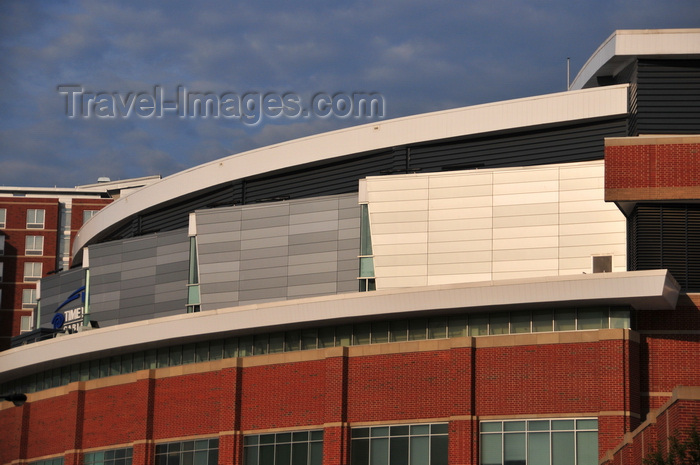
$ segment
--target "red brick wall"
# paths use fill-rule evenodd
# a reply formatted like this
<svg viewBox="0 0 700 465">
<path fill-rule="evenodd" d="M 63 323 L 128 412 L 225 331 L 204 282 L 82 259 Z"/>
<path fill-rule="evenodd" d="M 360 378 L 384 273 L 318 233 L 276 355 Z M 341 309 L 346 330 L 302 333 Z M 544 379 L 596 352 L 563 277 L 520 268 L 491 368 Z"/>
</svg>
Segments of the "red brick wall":
<svg viewBox="0 0 700 465">
<path fill-rule="evenodd" d="M 28 420 L 29 414 L 30 404 L 26 404 L 21 407 L 8 407 L 0 410 L 0 430 L 3 434 L 0 434 L 0 463 L 7 464 L 20 457 L 26 457 L 26 444 L 23 444 L 28 436 L 28 432 L 25 425 L 23 428 L 23 416 Z"/>
<path fill-rule="evenodd" d="M 164 378 L 155 380 L 153 419 L 153 439 L 159 439 L 191 435 L 194 430 L 199 434 L 217 434 L 219 430 L 219 406 L 222 395 L 226 387 L 221 385 L 218 372 L 210 372 L 189 375 Z"/>
<path fill-rule="evenodd" d="M 648 145 L 610 145 L 606 142 L 605 153 L 605 178 L 606 200 L 684 199 L 696 198 L 700 184 L 700 143 L 664 143 L 660 140 L 650 141 Z"/>
<path fill-rule="evenodd" d="M 57 266 L 57 257 L 59 218 L 59 199 L 22 197 L 0 197 L 0 207 L 7 210 L 6 224 L 2 232 L 5 237 L 5 249 L 4 254 L 0 256 L 0 261 L 4 263 L 3 278 L 1 283 L 2 289 L 2 297 L 0 304 L 0 351 L 9 348 L 11 337 L 20 334 L 21 322 L 21 315 L 31 315 L 31 311 L 22 309 L 22 298 L 23 290 L 36 288 L 36 282 L 24 283 L 24 263 L 29 262 L 35 262 L 42 263 L 42 276 L 46 276 L 50 272 L 55 270 Z M 25 256 L 26 236 L 44 236 L 43 254 L 39 256 Z M 27 229 L 27 209 L 45 209 L 44 229 Z"/>
<path fill-rule="evenodd" d="M 0 351 L 9 348 L 11 337 L 20 334 L 21 316 L 29 316 L 33 313 L 29 310 L 21 310 L 23 290 L 36 288 L 36 283 L 23 283 L 24 262 L 41 262 L 43 276 L 63 265 L 58 263 L 58 250 L 60 237 L 59 224 L 59 198 L 11 197 L 0 197 L 0 207 L 7 210 L 6 224 L 2 231 L 5 238 L 5 254 L 0 256 L 0 261 L 4 263 L 3 278 L 0 284 L 2 291 L 0 302 Z M 83 211 L 88 210 L 99 210 L 113 200 L 96 198 L 86 199 L 72 199 L 71 232 L 71 248 L 78 229 L 83 225 Z M 40 235 L 44 237 L 44 247 L 42 256 L 25 256 L 25 241 L 27 235 Z M 28 209 L 45 209 L 45 225 L 43 229 L 26 229 L 26 215 Z"/>
<path fill-rule="evenodd" d="M 485 417 L 599 415 L 600 452 L 612 449 L 634 425 L 624 411 L 636 413 L 634 400 L 640 396 L 630 366 L 638 362 L 638 343 L 620 338 L 617 330 L 571 334 L 585 342 L 530 345 L 505 345 L 513 336 L 461 340 L 477 347 L 452 345 L 451 341 L 431 341 L 310 351 L 294 361 L 294 354 L 256 357 L 155 370 L 79 383 L 30 395 L 30 402 L 21 408 L 0 406 L 0 429 L 16 431 L 21 429 L 24 411 L 26 434 L 0 437 L 0 463 L 7 464 L 21 457 L 25 461 L 75 450 L 105 448 L 134 444 L 134 465 L 152 465 L 152 443 L 196 436 L 220 436 L 221 444 L 220 465 L 240 465 L 242 458 L 242 433 L 308 427 L 325 429 L 324 454 L 326 464 L 348 464 L 351 425 L 449 420 L 449 463 L 478 463 L 478 420 Z M 4 448 L 3 443 L 10 440 L 26 446 Z M 383 349 L 402 349 L 388 354 Z M 617 340 L 605 338 L 617 334 Z"/>
<path fill-rule="evenodd" d="M 684 441 L 688 436 L 694 421 L 699 428 L 700 414 L 700 388 L 682 388 L 675 391 L 673 399 L 663 406 L 657 414 L 652 414 L 652 418 L 628 436 L 625 442 L 610 450 L 606 454 L 603 463 L 607 465 L 616 464 L 641 464 L 644 458 L 648 458 L 651 453 L 658 450 L 665 454 L 667 450 L 669 437 L 674 437 L 680 441 Z M 691 394 L 685 398 L 684 394 Z"/>
<path fill-rule="evenodd" d="M 454 411 L 457 392 L 452 391 L 451 377 L 444 375 L 451 371 L 451 358 L 450 351 L 419 352 L 363 357 L 354 357 L 349 360 L 348 375 L 348 421 L 385 421 L 441 417 Z M 470 414 L 468 406 L 461 414 Z"/>
<path fill-rule="evenodd" d="M 700 365 L 697 361 L 700 354 L 700 294 L 695 293 L 680 296 L 677 308 L 671 311 L 638 311 L 638 327 L 642 336 L 640 345 L 641 365 L 647 368 L 640 373 L 642 410 L 646 412 L 660 408 L 669 398 L 672 390 L 678 385 L 691 386 L 700 384 Z"/>
<path fill-rule="evenodd" d="M 287 427 L 303 425 L 316 425 L 325 423 L 325 395 L 339 394 L 342 384 L 336 385 L 332 383 L 326 388 L 326 377 L 333 379 L 334 372 L 333 359 L 281 365 L 271 365 L 246 368 L 242 377 L 241 418 L 241 428 L 245 430 Z M 326 369 L 331 372 L 326 376 Z M 334 362 L 341 362 L 340 358 Z M 333 418 L 333 412 L 329 412 Z M 339 415 L 336 421 L 340 421 Z"/>
<path fill-rule="evenodd" d="M 48 455 L 59 454 L 76 448 L 79 444 L 78 437 L 82 428 L 82 422 L 77 422 L 80 411 L 82 392 L 75 390 L 63 396 L 41 400 L 30 404 L 30 412 L 28 426 L 29 433 L 27 440 L 27 457 L 40 457 Z"/>
<path fill-rule="evenodd" d="M 151 436 L 150 426 L 152 419 L 151 409 L 149 403 L 152 397 L 151 388 L 152 380 L 144 379 L 137 382 L 89 390 L 85 391 L 84 419 L 82 439 L 83 448 L 97 447 L 106 443 L 121 444 L 128 443 Z M 104 425 L 111 425 L 107 429 Z"/>
</svg>

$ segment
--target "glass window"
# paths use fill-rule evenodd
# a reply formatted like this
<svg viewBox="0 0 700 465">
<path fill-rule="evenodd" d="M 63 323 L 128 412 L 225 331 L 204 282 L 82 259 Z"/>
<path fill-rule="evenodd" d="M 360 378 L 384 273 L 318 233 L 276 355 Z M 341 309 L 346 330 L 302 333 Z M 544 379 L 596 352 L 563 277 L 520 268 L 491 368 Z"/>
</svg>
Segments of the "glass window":
<svg viewBox="0 0 700 465">
<path fill-rule="evenodd" d="M 24 289 L 22 292 L 22 308 L 31 308 L 35 307 L 37 303 L 36 296 L 36 289 Z"/>
<path fill-rule="evenodd" d="M 560 309 L 554 311 L 554 331 L 570 331 L 576 329 L 576 313 L 575 309 Z"/>
<path fill-rule="evenodd" d="M 44 229 L 45 214 L 45 210 L 41 209 L 27 209 L 27 220 L 26 225 L 27 229 Z"/>
<path fill-rule="evenodd" d="M 389 326 L 388 322 L 373 322 L 371 326 L 371 342 L 376 344 L 377 343 L 385 343 L 389 342 Z"/>
<path fill-rule="evenodd" d="M 425 340 L 427 336 L 426 331 L 426 325 L 427 321 L 424 319 L 410 319 L 409 322 L 409 340 Z"/>
<path fill-rule="evenodd" d="M 370 323 L 362 323 L 354 325 L 353 336 L 353 345 L 365 345 L 370 343 L 371 325 Z"/>
<path fill-rule="evenodd" d="M 25 262 L 24 267 L 24 281 L 27 282 L 32 281 L 36 281 L 40 279 L 42 275 L 42 263 L 36 262 Z"/>
<path fill-rule="evenodd" d="M 477 314 L 469 316 L 469 336 L 480 336 L 487 335 L 488 331 L 489 315 L 487 314 Z"/>
<path fill-rule="evenodd" d="M 448 322 L 448 337 L 452 338 L 455 337 L 467 337 L 467 320 L 466 316 L 459 315 L 457 316 L 450 316 Z"/>
<path fill-rule="evenodd" d="M 285 334 L 281 332 L 277 333 L 269 334 L 269 353 L 280 353 L 284 351 Z M 257 353 L 257 344 L 256 346 L 256 355 Z"/>
<path fill-rule="evenodd" d="M 83 465 L 132 465 L 132 460 L 133 450 L 130 446 L 129 448 L 116 449 L 104 451 L 85 453 L 83 457 Z"/>
<path fill-rule="evenodd" d="M 93 217 L 98 211 L 99 210 L 84 210 L 83 213 L 83 224 Z"/>
<path fill-rule="evenodd" d="M 610 328 L 631 328 L 630 313 L 630 309 L 626 307 L 614 307 L 610 309 Z"/>
<path fill-rule="evenodd" d="M 345 326 L 340 326 L 336 328 L 336 346 L 350 346 L 352 337 L 352 325 L 343 325 Z"/>
<path fill-rule="evenodd" d="M 502 334 L 509 334 L 509 314 L 506 312 L 503 313 L 496 313 L 490 314 L 490 330 L 489 334 L 495 335 Z"/>
<path fill-rule="evenodd" d="M 515 312 L 511 313 L 511 333 L 529 333 L 531 330 L 531 318 L 529 310 L 528 312 Z"/>
<path fill-rule="evenodd" d="M 0 228 L 6 228 L 6 209 L 2 208 L 0 208 Z"/>
<path fill-rule="evenodd" d="M 301 333 L 301 349 L 306 350 L 317 349 L 317 329 L 304 329 Z"/>
<path fill-rule="evenodd" d="M 608 316 L 607 308 L 591 308 L 587 309 L 579 309 L 578 314 L 578 324 L 577 326 L 579 330 L 585 330 L 607 328 L 608 324 L 607 320 Z"/>
<path fill-rule="evenodd" d="M 360 267 L 359 265 L 360 271 L 360 277 L 374 277 L 374 270 L 373 257 L 360 257 Z"/>
<path fill-rule="evenodd" d="M 0 255 L 4 255 L 5 245 L 5 236 L 1 234 L 0 235 Z"/>
<path fill-rule="evenodd" d="M 297 330 L 293 331 L 287 331 L 285 334 L 285 340 L 284 351 L 295 351 L 300 350 L 301 340 L 301 332 Z"/>
<path fill-rule="evenodd" d="M 31 462 L 29 462 L 29 465 L 64 465 L 64 458 L 62 457 L 57 457 L 53 458 L 47 459 Z"/>
<path fill-rule="evenodd" d="M 553 331 L 553 315 L 551 310 L 534 310 L 532 313 L 532 332 L 548 332 Z"/>
<path fill-rule="evenodd" d="M 20 331 L 23 332 L 27 332 L 32 330 L 32 316 L 23 315 L 22 317 L 21 315 L 21 326 Z"/>
<path fill-rule="evenodd" d="M 447 465 L 447 424 L 420 424 L 414 425 L 382 426 L 353 428 L 351 436 L 351 465 Z"/>
<path fill-rule="evenodd" d="M 322 465 L 323 459 L 323 431 L 318 429 L 313 431 L 298 431 L 291 433 L 273 433 L 258 435 L 248 435 L 244 437 L 244 457 L 243 464 L 248 465 Z"/>
<path fill-rule="evenodd" d="M 26 236 L 25 241 L 25 255 L 42 255 L 44 246 L 44 236 Z"/>
<path fill-rule="evenodd" d="M 155 447 L 155 464 L 160 465 L 218 465 L 218 439 L 199 439 L 196 440 L 158 444 Z"/>
<path fill-rule="evenodd" d="M 0 262 L 0 283 L 3 279 L 3 275 L 4 263 L 2 262 Z"/>
<path fill-rule="evenodd" d="M 403 342 L 408 340 L 408 334 L 407 336 L 408 328 L 408 322 L 405 320 L 396 320 L 390 322 L 390 342 Z"/>
<path fill-rule="evenodd" d="M 256 335 L 254 338 L 254 355 L 258 355 L 268 354 L 268 337 L 267 333 L 262 335 Z"/>
<path fill-rule="evenodd" d="M 373 254 L 371 237 L 371 233 L 369 217 L 368 206 L 367 204 L 360 205 L 361 211 L 361 220 L 360 243 L 360 256 L 370 256 Z"/>
<path fill-rule="evenodd" d="M 446 326 L 447 328 L 447 322 L 446 318 L 442 317 L 438 317 L 434 318 L 431 318 L 428 323 L 428 339 L 434 339 L 443 338 L 447 337 Z"/>
<path fill-rule="evenodd" d="M 334 347 L 335 343 L 335 327 L 325 327 L 318 330 L 318 348 L 325 348 Z"/>
<path fill-rule="evenodd" d="M 545 464 L 550 465 L 564 464 L 571 465 L 596 465 L 598 461 L 598 419 L 590 419 L 542 420 L 529 420 L 483 421 L 480 425 L 481 465 L 504 465 L 508 464 L 535 465 Z"/>
</svg>

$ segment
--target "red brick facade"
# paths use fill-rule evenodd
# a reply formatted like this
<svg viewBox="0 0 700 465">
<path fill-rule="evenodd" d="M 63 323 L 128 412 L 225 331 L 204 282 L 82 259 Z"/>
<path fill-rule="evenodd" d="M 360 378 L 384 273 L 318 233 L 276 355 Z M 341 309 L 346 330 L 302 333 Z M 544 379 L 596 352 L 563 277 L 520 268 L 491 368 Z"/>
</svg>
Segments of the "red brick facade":
<svg viewBox="0 0 700 465">
<path fill-rule="evenodd" d="M 20 197 L 0 197 L 0 209 L 6 209 L 6 219 L 5 226 L 0 232 L 4 237 L 4 254 L 0 255 L 0 260 L 3 264 L 3 275 L 0 284 L 2 291 L 0 303 L 0 350 L 10 347 L 10 337 L 20 334 L 21 316 L 32 316 L 32 309 L 22 309 L 22 298 L 24 289 L 36 289 L 36 281 L 25 281 L 24 276 L 25 263 L 41 263 L 41 277 L 57 269 L 57 259 L 59 220 L 59 199 Z M 41 255 L 27 255 L 25 250 L 26 236 L 43 236 L 43 251 Z M 27 213 L 28 209 L 39 209 L 45 212 L 43 228 L 27 228 Z"/>
<path fill-rule="evenodd" d="M 134 465 L 152 465 L 153 443 L 196 437 L 220 437 L 220 465 L 242 465 L 242 436 L 251 433 L 324 428 L 324 464 L 348 464 L 350 450 L 350 430 L 353 426 L 448 421 L 450 464 L 478 464 L 478 422 L 485 419 L 595 417 L 599 422 L 599 457 L 620 443 L 643 419 L 646 413 L 639 410 L 640 378 L 629 376 L 639 359 L 639 352 L 647 350 L 635 331 L 611 329 L 607 330 L 463 338 L 369 345 L 230 359 L 152 370 L 76 383 L 28 395 L 30 401 L 22 407 L 2 406 L 0 421 L 11 434 L 0 437 L 0 464 L 29 462 L 44 457 L 76 453 L 78 461 L 81 451 L 134 446 Z M 650 383 L 660 383 L 676 370 L 669 365 L 665 370 L 652 373 Z M 698 354 L 697 338 L 689 349 Z"/>
<path fill-rule="evenodd" d="M 618 138 L 606 139 L 605 156 L 605 201 L 660 200 L 685 199 L 700 198 L 700 138 L 696 136 L 659 136 L 652 137 Z"/>
<path fill-rule="evenodd" d="M 668 451 L 669 438 L 673 437 L 680 441 L 686 440 L 693 425 L 699 428 L 700 414 L 700 387 L 677 387 L 666 404 L 651 414 L 648 420 L 632 433 L 625 435 L 625 441 L 613 450 L 607 453 L 601 463 L 605 465 L 622 465 L 641 464 L 644 458 L 648 458 L 651 453 L 658 451 L 665 455 Z"/>
<path fill-rule="evenodd" d="M 63 232 L 60 224 L 61 210 L 61 198 L 19 197 L 0 197 L 0 208 L 6 211 L 5 225 L 0 230 L 0 234 L 4 236 L 4 253 L 0 255 L 0 263 L 3 263 L 3 271 L 0 286 L 2 293 L 0 297 L 0 351 L 9 348 L 11 337 L 19 335 L 21 331 L 21 316 L 32 316 L 32 308 L 22 308 L 23 290 L 36 288 L 36 281 L 24 281 L 24 268 L 26 262 L 41 263 L 42 277 L 63 267 L 62 259 L 59 255 L 59 245 Z M 99 210 L 112 201 L 112 199 L 87 198 L 85 199 L 72 199 L 72 209 L 70 229 L 70 241 L 71 247 L 78 230 L 82 227 L 84 210 Z M 41 255 L 27 255 L 25 250 L 26 236 L 43 236 L 43 250 Z M 27 213 L 28 209 L 42 209 L 45 213 L 43 228 L 27 228 Z"/>
</svg>

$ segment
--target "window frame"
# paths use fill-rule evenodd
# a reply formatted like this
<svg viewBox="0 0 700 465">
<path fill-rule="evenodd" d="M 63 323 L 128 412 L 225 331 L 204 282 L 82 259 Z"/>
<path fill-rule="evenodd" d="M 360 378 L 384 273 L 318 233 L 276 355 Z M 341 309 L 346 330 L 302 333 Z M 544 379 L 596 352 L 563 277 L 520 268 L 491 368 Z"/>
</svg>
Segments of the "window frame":
<svg viewBox="0 0 700 465">
<path fill-rule="evenodd" d="M 26 229 L 45 229 L 45 209 L 27 209 L 26 214 Z M 41 222 L 38 217 L 41 216 Z M 39 211 L 41 214 L 39 215 Z"/>
<path fill-rule="evenodd" d="M 207 465 L 217 465 L 219 452 L 219 437 L 213 437 L 211 438 L 202 438 L 179 441 L 173 441 L 155 444 L 155 465 L 182 465 L 186 462 L 183 458 L 185 454 L 192 453 L 192 459 L 196 464 L 196 457 L 197 453 L 206 454 L 207 458 Z M 199 447 L 204 445 L 206 441 L 206 447 Z M 211 446 L 215 443 L 215 447 Z"/>
<path fill-rule="evenodd" d="M 24 263 L 23 278 L 23 282 L 35 282 L 41 279 L 43 272 L 43 262 L 32 262 L 28 261 Z M 28 274 L 28 267 L 31 268 L 31 274 Z M 36 273 L 38 267 L 38 274 Z"/>
<path fill-rule="evenodd" d="M 529 465 L 530 460 L 537 460 L 537 465 L 541 465 L 541 458 L 532 458 L 530 455 L 532 439 L 547 432 L 548 455 L 549 463 L 553 462 L 557 446 L 553 438 L 555 434 L 563 434 L 570 433 L 573 444 L 572 454 L 575 465 L 598 465 L 598 450 L 597 446 L 593 457 L 586 457 L 590 462 L 580 462 L 580 454 L 590 453 L 590 448 L 585 446 L 579 447 L 580 438 L 582 434 L 595 432 L 596 438 L 594 443 L 598 444 L 599 421 L 597 417 L 575 417 L 571 418 L 532 418 L 520 419 L 484 420 L 479 422 L 479 465 L 488 465 L 505 464 L 507 460 L 505 456 L 510 442 L 511 446 L 514 441 L 508 441 L 507 438 L 522 439 L 522 451 L 524 455 L 524 464 Z M 486 443 L 486 437 L 493 438 L 499 443 L 499 448 L 495 455 L 500 456 L 500 462 L 484 462 L 486 452 L 484 448 Z M 595 428 L 579 426 L 579 422 L 590 422 L 595 420 Z M 546 429 L 534 426 L 545 422 L 549 422 Z M 567 428 L 561 424 L 570 422 L 574 426 Z M 531 450 L 542 452 L 542 448 L 536 448 Z M 523 459 L 510 457 L 510 459 L 519 461 Z M 570 451 L 570 447 L 566 446 L 563 450 Z M 560 424 L 555 428 L 555 422 Z"/>
<path fill-rule="evenodd" d="M 96 214 L 100 211 L 99 210 L 95 210 L 87 209 L 83 211 L 83 216 L 82 220 L 84 224 L 92 218 Z"/>
<path fill-rule="evenodd" d="M 119 448 L 88 452 L 85 452 L 83 458 L 83 465 L 132 465 L 133 455 L 133 447 L 126 447 L 124 448 Z"/>
<path fill-rule="evenodd" d="M 32 309 L 37 307 L 36 289 L 35 288 L 28 288 L 22 290 L 22 309 Z M 29 298 L 27 299 L 27 295 Z"/>
<path fill-rule="evenodd" d="M 313 430 L 273 432 L 269 433 L 245 435 L 243 439 L 243 463 L 250 465 L 286 465 L 290 463 L 298 463 L 293 458 L 301 459 L 305 458 L 305 465 L 323 465 L 323 452 L 324 436 L 322 428 Z"/>
<path fill-rule="evenodd" d="M 21 315 L 20 324 L 20 334 L 23 333 L 32 331 L 33 327 L 33 315 Z"/>
<path fill-rule="evenodd" d="M 25 255 L 38 256 L 43 255 L 45 239 L 43 235 L 26 235 L 25 238 Z M 41 245 L 38 248 L 36 244 L 38 238 Z M 29 243 L 30 239 L 33 243 L 31 249 Z"/>
<path fill-rule="evenodd" d="M 360 426 L 351 428 L 351 444 L 350 465 L 367 465 L 380 461 L 380 465 L 388 465 L 396 460 L 391 457 L 392 453 L 402 452 L 406 455 L 398 459 L 406 465 L 447 465 L 449 458 L 449 431 L 447 422 L 436 422 L 434 423 L 418 423 Z M 425 457 L 417 457 L 418 463 L 412 463 L 412 455 L 415 451 L 414 444 L 421 439 L 425 440 L 427 437 L 427 451 L 422 454 L 427 456 L 429 462 L 425 462 Z M 444 450 L 440 455 L 433 449 L 438 441 L 442 442 L 444 437 Z M 373 455 L 378 447 L 379 453 Z"/>
</svg>

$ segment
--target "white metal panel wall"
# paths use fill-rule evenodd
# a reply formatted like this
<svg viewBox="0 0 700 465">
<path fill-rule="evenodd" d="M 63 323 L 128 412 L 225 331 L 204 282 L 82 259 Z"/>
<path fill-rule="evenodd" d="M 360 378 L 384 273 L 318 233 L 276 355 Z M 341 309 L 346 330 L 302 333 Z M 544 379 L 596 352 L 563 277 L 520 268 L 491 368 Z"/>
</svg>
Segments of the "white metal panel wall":
<svg viewBox="0 0 700 465">
<path fill-rule="evenodd" d="M 603 161 L 532 167 L 375 177 L 366 179 L 366 197 L 369 207 L 377 287 L 382 289 L 401 287 L 588 273 L 592 271 L 592 255 L 613 255 L 613 271 L 624 271 L 626 267 L 625 232 L 625 219 L 613 204 L 606 204 L 603 199 Z"/>
</svg>

